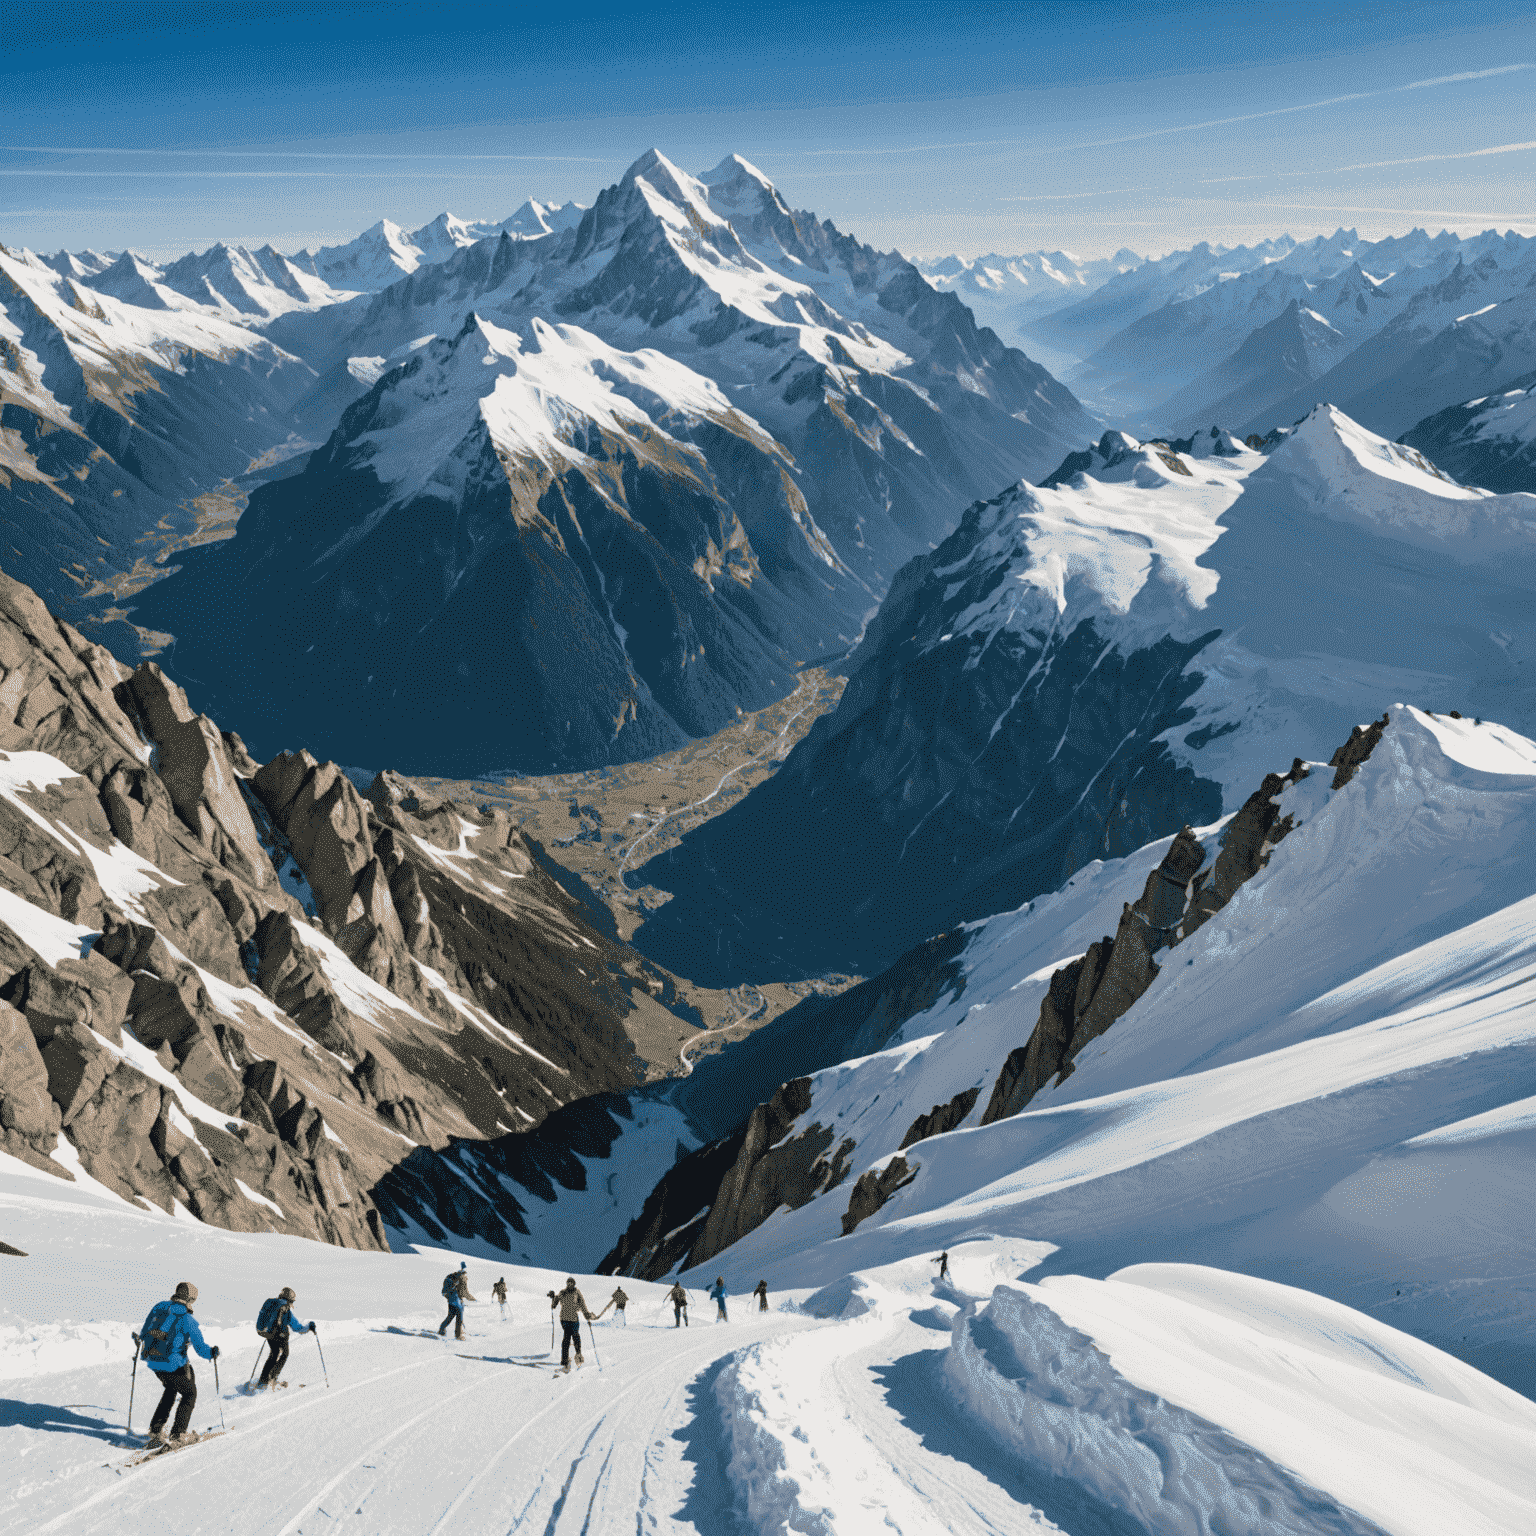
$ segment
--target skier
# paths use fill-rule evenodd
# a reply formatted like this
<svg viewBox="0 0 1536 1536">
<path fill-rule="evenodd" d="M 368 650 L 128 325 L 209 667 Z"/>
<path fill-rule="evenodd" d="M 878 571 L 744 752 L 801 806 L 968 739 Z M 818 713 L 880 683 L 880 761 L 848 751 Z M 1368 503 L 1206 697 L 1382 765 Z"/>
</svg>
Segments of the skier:
<svg viewBox="0 0 1536 1536">
<path fill-rule="evenodd" d="M 760 1299 L 760 1312 L 769 1311 L 766 1281 L 761 1279 L 752 1294 Z"/>
<path fill-rule="evenodd" d="M 163 1383 L 163 1394 L 150 1423 L 146 1445 L 181 1447 L 195 1442 L 199 1437 L 188 1428 L 197 1397 L 196 1377 L 186 1355 L 189 1344 L 203 1359 L 218 1359 L 219 1348 L 207 1346 L 191 1310 L 198 1294 L 196 1286 L 184 1281 L 177 1285 L 170 1300 L 157 1303 L 146 1318 L 141 1333 L 142 1359 Z M 163 1431 L 178 1397 L 179 1401 L 169 1442 Z"/>
<path fill-rule="evenodd" d="M 718 1310 L 716 1321 L 729 1321 L 727 1310 L 727 1294 L 722 1277 L 717 1276 L 715 1285 L 709 1293 L 710 1297 L 716 1301 Z"/>
<path fill-rule="evenodd" d="M 626 1310 L 628 1298 L 621 1286 L 615 1290 L 610 1300 L 598 1314 L 599 1319 L 612 1306 L 615 1311 L 614 1326 L 627 1327 Z"/>
<path fill-rule="evenodd" d="M 675 1282 L 668 1295 L 674 1306 L 674 1327 L 687 1326 L 688 1322 L 687 1310 L 688 1306 L 688 1294 L 679 1282 Z"/>
<path fill-rule="evenodd" d="M 583 1315 L 592 1321 L 593 1317 L 573 1277 L 568 1277 L 563 1289 L 553 1301 L 559 1308 L 562 1331 L 561 1362 L 564 1370 L 569 1372 L 571 1347 L 574 1341 L 576 1365 L 583 1364 L 580 1331 L 580 1319 Z"/>
<path fill-rule="evenodd" d="M 942 1251 L 938 1258 L 930 1261 L 939 1265 L 939 1269 L 938 1280 L 942 1281 L 948 1277 L 948 1256 L 947 1251 Z"/>
<path fill-rule="evenodd" d="M 502 1321 L 506 1318 L 507 1287 L 504 1278 L 498 1278 L 492 1288 L 493 1295 L 500 1305 Z"/>
<path fill-rule="evenodd" d="M 449 1273 L 443 1281 L 442 1294 L 447 1303 L 448 1312 L 438 1330 L 440 1336 L 444 1336 L 450 1321 L 455 1323 L 455 1338 L 462 1341 L 465 1337 L 463 1303 L 476 1300 L 468 1290 L 467 1277 L 467 1264 L 462 1261 L 459 1270 Z"/>
<path fill-rule="evenodd" d="M 289 1356 L 289 1331 L 318 1333 L 315 1323 L 304 1324 L 292 1316 L 291 1308 L 296 1300 L 296 1293 L 289 1287 L 284 1287 L 276 1298 L 271 1298 L 264 1302 L 259 1312 L 256 1326 L 259 1334 L 268 1341 L 270 1353 L 261 1373 L 258 1389 L 272 1389 L 285 1384 L 277 1380 Z"/>
</svg>

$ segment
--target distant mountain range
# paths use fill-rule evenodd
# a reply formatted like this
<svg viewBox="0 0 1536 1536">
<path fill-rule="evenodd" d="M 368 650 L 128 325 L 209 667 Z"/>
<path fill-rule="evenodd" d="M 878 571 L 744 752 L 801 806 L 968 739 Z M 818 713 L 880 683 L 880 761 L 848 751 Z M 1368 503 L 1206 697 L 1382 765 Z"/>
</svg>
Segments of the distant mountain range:
<svg viewBox="0 0 1536 1536">
<path fill-rule="evenodd" d="M 1318 403 L 1333 402 L 1369 428 L 1394 438 L 1433 413 L 1486 393 L 1504 391 L 1536 364 L 1529 295 L 1536 276 L 1536 242 L 1514 233 L 1489 232 L 1467 239 L 1420 230 L 1370 243 L 1343 229 L 1300 244 L 1287 237 L 1233 250 L 1204 244 L 1151 261 L 1124 250 L 1108 261 L 1084 262 L 1063 252 L 920 262 L 935 286 L 952 287 L 1004 338 L 1034 351 L 1106 421 L 1146 435 L 1185 435 L 1215 424 L 1249 435 L 1296 422 Z"/>
<path fill-rule="evenodd" d="M 1094 425 L 1071 393 L 896 254 L 882 254 L 786 203 L 762 173 L 735 155 L 698 179 L 651 151 L 587 210 L 527 205 L 497 227 L 441 218 L 409 235 L 384 221 L 349 245 L 292 257 L 217 247 L 159 270 L 135 259 L 6 257 L 65 354 L 83 308 L 102 317 L 83 340 L 117 377 L 117 420 L 100 424 L 131 444 L 145 401 L 142 372 L 170 399 L 183 390 L 179 328 L 210 327 L 198 363 L 215 398 L 233 359 L 254 352 L 266 359 L 264 415 L 236 392 L 228 406 L 259 425 L 219 433 L 243 441 L 218 460 L 225 501 L 250 504 L 231 543 L 179 553 L 180 572 L 144 592 L 94 540 L 125 543 L 124 515 L 95 494 L 130 456 L 80 441 L 76 461 L 29 467 L 35 548 L 19 573 L 60 598 L 57 524 L 76 531 L 69 555 L 88 598 L 119 597 L 102 636 L 131 659 L 147 639 L 203 708 L 222 708 L 262 749 L 298 737 L 334 758 L 463 772 L 581 766 L 642 756 L 682 743 L 790 690 L 795 666 L 846 652 L 902 562 L 941 541 L 967 501 L 1046 471 Z M 195 545 L 203 438 L 189 428 L 156 433 L 174 445 L 144 532 Z M 41 409 L 54 376 L 41 364 L 30 387 Z M 60 472 L 76 478 L 65 514 Z M 121 362 L 123 330 L 140 350 Z"/>
</svg>

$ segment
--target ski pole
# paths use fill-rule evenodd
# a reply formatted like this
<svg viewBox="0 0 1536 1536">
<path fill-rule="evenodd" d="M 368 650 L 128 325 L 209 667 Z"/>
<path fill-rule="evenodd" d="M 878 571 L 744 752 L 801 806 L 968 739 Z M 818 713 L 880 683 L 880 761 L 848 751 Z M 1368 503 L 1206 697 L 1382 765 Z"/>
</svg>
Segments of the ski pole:
<svg viewBox="0 0 1536 1536">
<path fill-rule="evenodd" d="M 320 1343 L 318 1332 L 312 1328 L 322 1364 L 322 1368 L 325 1378 L 327 1388 L 329 1388 L 328 1370 L 325 1363 L 323 1351 L 323 1347 Z"/>
<path fill-rule="evenodd" d="M 594 1358 L 600 1372 L 601 1373 L 603 1369 L 597 1347 L 595 1336 L 595 1330 L 592 1319 L 588 1316 L 588 1332 L 594 1354 Z"/>
<path fill-rule="evenodd" d="M 261 1349 L 266 1346 L 258 1346 L 257 1353 L 249 1376 L 246 1385 L 248 1388 L 254 1378 L 261 1361 Z"/>
<path fill-rule="evenodd" d="M 131 1335 L 135 1346 L 131 1376 L 130 1399 L 127 1426 L 127 1433 L 131 1435 L 131 1424 L 133 1408 L 134 1394 L 136 1386 L 136 1369 L 139 1357 L 141 1340 L 136 1332 Z"/>
<path fill-rule="evenodd" d="M 219 1405 L 221 1431 L 226 1427 L 222 1405 L 222 1398 L 219 1380 L 218 1356 L 215 1352 L 212 1361 L 215 1375 L 216 1395 Z"/>
</svg>

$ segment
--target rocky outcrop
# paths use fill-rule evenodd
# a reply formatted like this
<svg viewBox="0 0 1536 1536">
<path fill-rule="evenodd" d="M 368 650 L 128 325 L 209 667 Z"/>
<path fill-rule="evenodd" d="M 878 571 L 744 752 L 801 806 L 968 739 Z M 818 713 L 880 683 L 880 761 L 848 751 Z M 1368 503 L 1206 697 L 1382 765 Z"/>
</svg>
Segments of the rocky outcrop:
<svg viewBox="0 0 1536 1536">
<path fill-rule="evenodd" d="M 1379 721 L 1374 721 L 1365 727 L 1357 726 L 1352 729 L 1350 737 L 1333 755 L 1328 764 L 1337 770 L 1332 785 L 1333 790 L 1340 789 L 1351 780 L 1361 764 L 1368 759 L 1381 738 L 1389 719 L 1389 714 L 1385 712 Z"/>
<path fill-rule="evenodd" d="M 1204 870 L 1204 852 L 1189 826 L 1182 829 L 1148 879 L 1141 898 L 1125 905 L 1115 935 L 1093 943 L 1082 957 L 1054 972 L 1029 1041 L 1008 1053 L 980 1122 L 983 1126 L 1019 1113 L 1052 1078 L 1066 1079 L 1082 1049 L 1124 1015 L 1160 972 L 1153 955 L 1184 940 L 1227 903 L 1238 888 L 1268 862 L 1270 852 L 1292 828 L 1291 817 L 1280 817 L 1277 796 L 1308 775 L 1299 758 L 1286 775 L 1270 774 L 1227 825 L 1218 857 Z"/>
<path fill-rule="evenodd" d="M 623 1022 L 632 1009 L 660 1007 L 638 983 L 647 968 L 630 950 L 587 926 L 577 904 L 539 866 L 507 818 L 397 801 L 387 781 L 366 801 L 338 768 L 297 752 L 258 766 L 240 741 L 193 712 L 182 692 L 151 664 L 131 673 L 52 617 L 27 589 L 0 576 L 0 1147 L 63 1180 L 73 1164 L 126 1200 L 244 1231 L 275 1230 L 350 1246 L 387 1249 L 387 1219 L 423 1231 L 508 1235 L 508 1189 L 525 1180 L 537 1199 L 584 1177 L 576 1154 L 517 1151 L 482 1160 L 472 1149 L 485 1137 L 499 1142 L 593 1092 L 629 1087 L 643 1071 Z M 488 1217 L 464 1191 L 481 1187 Z"/>
<path fill-rule="evenodd" d="M 818 1122 L 790 1134 L 812 1103 L 810 1078 L 798 1078 L 781 1085 L 767 1102 L 756 1105 L 744 1125 L 731 1135 L 683 1157 L 663 1179 L 618 1244 L 599 1265 L 599 1271 L 656 1279 L 674 1269 L 705 1263 L 784 1207 L 794 1210 L 845 1181 L 856 1142 L 846 1137 L 828 1157 L 836 1133 Z"/>
<path fill-rule="evenodd" d="M 973 1087 L 962 1092 L 943 1105 L 936 1105 L 927 1113 L 918 1117 L 905 1134 L 898 1149 L 902 1151 L 921 1140 L 950 1131 L 960 1125 L 973 1108 L 979 1095 L 979 1088 Z"/>
<path fill-rule="evenodd" d="M 275 886 L 275 873 L 261 846 L 239 790 L 239 780 L 225 739 L 210 720 L 193 712 L 182 689 L 165 676 L 156 663 L 145 662 L 115 690 L 115 697 L 157 749 L 155 768 L 179 819 L 217 862 L 259 890 Z"/>
<path fill-rule="evenodd" d="M 842 1218 L 842 1232 L 845 1237 L 853 1232 L 861 1222 L 880 1209 L 897 1191 L 914 1181 L 919 1170 L 911 1167 L 899 1153 L 879 1168 L 866 1170 L 857 1181 L 851 1194 L 848 1208 Z"/>
<path fill-rule="evenodd" d="M 794 1210 L 826 1190 L 838 1186 L 846 1176 L 854 1142 L 846 1139 L 830 1159 L 825 1156 L 835 1137 L 834 1131 L 817 1123 L 790 1136 L 796 1120 L 810 1108 L 810 1079 L 798 1078 L 782 1085 L 768 1102 L 756 1107 L 749 1118 L 741 1149 L 721 1184 L 714 1204 L 689 1254 L 689 1264 L 704 1263 L 758 1226 L 782 1205 Z"/>
</svg>

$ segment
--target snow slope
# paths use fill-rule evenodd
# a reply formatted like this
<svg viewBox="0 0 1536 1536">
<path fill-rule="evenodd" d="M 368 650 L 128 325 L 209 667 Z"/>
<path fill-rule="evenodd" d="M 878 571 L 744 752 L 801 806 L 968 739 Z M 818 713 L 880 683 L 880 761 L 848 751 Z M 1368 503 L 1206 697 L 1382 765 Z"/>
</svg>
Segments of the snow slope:
<svg viewBox="0 0 1536 1536">
<path fill-rule="evenodd" d="M 1321 764 L 1278 797 L 1295 827 L 1225 908 L 1171 952 L 1147 992 L 1076 1060 L 1076 1069 L 1011 1118 L 979 1125 L 1006 1054 L 1029 1039 L 1052 973 L 1115 927 L 1169 845 L 1080 870 L 1060 891 L 974 927 L 961 960 L 964 983 L 910 1020 L 887 1050 L 816 1073 L 793 1135 L 819 1125 L 856 1144 L 845 1181 L 794 1210 L 781 1210 L 706 1265 L 738 1283 L 762 1269 L 772 1281 L 829 1281 L 848 1270 L 915 1254 L 984 1230 L 1060 1245 L 1049 1267 L 1104 1275 L 1135 1260 L 1194 1260 L 1306 1287 L 1393 1322 L 1529 1391 L 1536 1386 L 1536 1249 L 1524 1214 L 1535 1146 L 1528 1107 L 1536 1053 L 1536 867 L 1529 853 L 1536 806 L 1536 744 L 1505 729 L 1393 706 L 1382 741 L 1351 781 L 1335 792 Z M 848 1237 L 840 1226 L 858 1177 L 893 1160 L 917 1117 L 973 1088 L 978 1096 L 956 1129 L 907 1146 L 901 1155 L 916 1175 Z M 1221 834 L 1215 826 L 1200 834 L 1208 858 Z"/>
<path fill-rule="evenodd" d="M 0 1220 L 27 1258 L 8 1258 L 0 1360 L 9 1409 L 0 1425 L 0 1533 L 225 1532 L 233 1536 L 311 1536 L 342 1521 L 388 1536 L 540 1529 L 558 1536 L 663 1533 L 896 1531 L 906 1536 L 1034 1531 L 1149 1536 L 1177 1533 L 1516 1533 L 1536 1515 L 1536 1409 L 1471 1369 L 1361 1314 L 1294 1290 L 1194 1266 L 1139 1266 L 1104 1280 L 1058 1277 L 1031 1283 L 1050 1245 L 984 1237 L 952 1246 L 950 1277 L 939 1282 L 927 1255 L 847 1274 L 833 1287 L 777 1293 L 767 1314 L 738 1292 L 725 1326 L 696 1288 L 687 1331 L 674 1330 L 662 1286 L 627 1280 L 628 1326 L 585 1329 L 586 1363 L 568 1378 L 552 1371 L 545 1295 L 567 1271 L 488 1264 L 469 1254 L 468 1341 L 437 1340 L 440 1279 L 461 1257 L 444 1249 L 372 1256 L 270 1235 L 244 1236 L 107 1209 L 86 1187 L 65 1190 L 7 1159 L 0 1167 Z M 132 1376 L 130 1328 L 181 1278 L 195 1281 L 204 1336 L 221 1347 L 219 1382 L 201 1359 L 195 1428 L 228 1427 L 222 1439 L 118 1476 L 134 1444 L 123 1431 L 134 1384 L 134 1426 L 142 1436 L 157 1393 L 144 1367 Z M 285 1393 L 248 1399 L 238 1388 L 261 1358 L 252 1320 L 261 1300 L 286 1283 L 297 1291 L 296 1315 L 319 1323 L 325 1362 L 310 1338 L 294 1336 Z M 577 1274 L 594 1312 L 615 1282 Z M 489 1297 L 498 1274 L 509 1282 L 508 1319 Z"/>
</svg>

